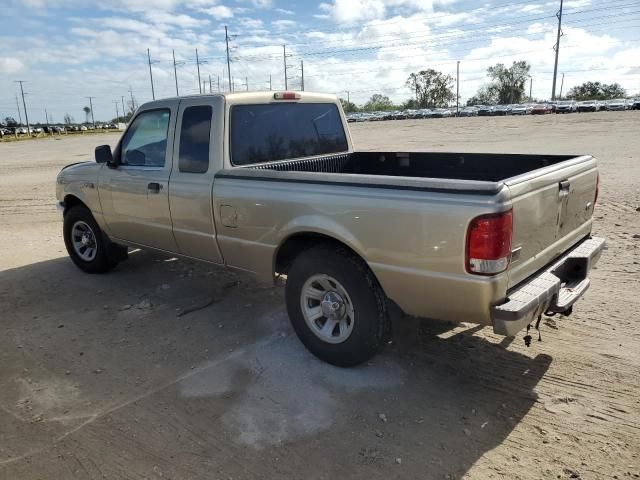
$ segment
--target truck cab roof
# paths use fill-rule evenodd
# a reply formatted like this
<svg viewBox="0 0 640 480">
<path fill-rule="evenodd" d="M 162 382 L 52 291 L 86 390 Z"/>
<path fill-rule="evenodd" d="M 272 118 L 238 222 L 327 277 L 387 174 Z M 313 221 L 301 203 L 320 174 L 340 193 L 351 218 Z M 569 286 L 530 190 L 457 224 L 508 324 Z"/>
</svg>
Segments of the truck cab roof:
<svg viewBox="0 0 640 480">
<path fill-rule="evenodd" d="M 156 100 L 142 104 L 139 108 L 146 110 L 160 106 L 165 106 L 172 103 L 179 103 L 179 101 L 187 99 L 191 100 L 196 99 L 218 98 L 222 96 L 227 104 L 262 104 L 276 102 L 322 103 L 336 103 L 338 100 L 337 95 L 311 92 L 275 91 L 258 91 L 254 92 L 228 92 L 209 94 L 199 94 L 165 98 Z M 284 98 L 275 98 L 278 96 L 284 96 Z M 296 98 L 286 98 L 288 95 Z"/>
</svg>

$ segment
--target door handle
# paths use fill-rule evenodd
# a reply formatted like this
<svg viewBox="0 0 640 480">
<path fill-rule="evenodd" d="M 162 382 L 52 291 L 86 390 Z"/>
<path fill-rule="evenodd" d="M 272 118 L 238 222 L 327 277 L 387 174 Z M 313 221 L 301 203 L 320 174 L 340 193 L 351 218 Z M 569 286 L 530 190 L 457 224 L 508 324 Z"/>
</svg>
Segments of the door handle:
<svg viewBox="0 0 640 480">
<path fill-rule="evenodd" d="M 147 185 L 148 192 L 149 191 L 153 193 L 159 193 L 162 187 L 159 183 L 155 182 L 152 182 Z"/>
</svg>

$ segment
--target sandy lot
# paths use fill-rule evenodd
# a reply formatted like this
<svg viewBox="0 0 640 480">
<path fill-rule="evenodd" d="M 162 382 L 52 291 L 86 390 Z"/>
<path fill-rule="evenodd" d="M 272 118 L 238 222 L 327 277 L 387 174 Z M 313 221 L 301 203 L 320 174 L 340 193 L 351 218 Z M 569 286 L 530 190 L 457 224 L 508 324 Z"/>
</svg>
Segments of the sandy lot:
<svg viewBox="0 0 640 480">
<path fill-rule="evenodd" d="M 0 144 L 0 479 L 320 479 L 347 478 L 460 479 L 640 478 L 640 172 L 640 111 L 543 117 L 424 120 L 353 124 L 352 135 L 359 148 L 594 154 L 601 162 L 601 193 L 594 233 L 608 237 L 609 247 L 592 277 L 592 287 L 570 318 L 556 318 L 543 322 L 543 342 L 526 349 L 520 337 L 511 342 L 491 334 L 490 328 L 397 318 L 394 341 L 367 365 L 346 371 L 323 364 L 306 352 L 290 329 L 282 301 L 283 288 L 262 285 L 236 273 L 139 251 L 109 275 L 88 276 L 76 269 L 65 255 L 60 218 L 54 207 L 54 178 L 62 165 L 90 158 L 94 145 L 115 142 L 114 134 Z M 180 312 L 213 299 L 212 306 L 179 317 Z M 241 286 L 224 292 L 220 287 L 235 279 Z"/>
</svg>

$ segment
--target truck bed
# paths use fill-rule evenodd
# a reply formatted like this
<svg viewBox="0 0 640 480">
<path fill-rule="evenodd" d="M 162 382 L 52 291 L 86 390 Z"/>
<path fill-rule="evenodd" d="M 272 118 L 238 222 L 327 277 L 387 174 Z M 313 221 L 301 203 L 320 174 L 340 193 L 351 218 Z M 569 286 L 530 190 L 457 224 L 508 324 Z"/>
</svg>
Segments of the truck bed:
<svg viewBox="0 0 640 480">
<path fill-rule="evenodd" d="M 279 161 L 247 166 L 248 169 L 325 173 L 337 173 L 361 175 L 481 181 L 486 182 L 498 182 L 536 170 L 557 164 L 577 157 L 569 155 L 536 155 L 514 154 L 474 153 L 406 152 L 391 152 L 357 151 L 350 153 L 317 157 L 308 159 Z"/>
<path fill-rule="evenodd" d="M 385 191 L 427 194 L 419 200 L 422 209 L 436 209 L 444 203 L 479 202 L 487 208 L 503 205 L 513 209 L 513 260 L 509 270 L 508 287 L 512 288 L 562 254 L 590 234 L 597 179 L 596 161 L 590 156 L 468 153 L 355 151 L 355 152 L 255 164 L 221 170 L 215 178 L 244 181 L 249 180 L 268 183 L 281 182 L 290 186 L 305 184 L 310 189 L 319 189 L 327 195 L 343 195 L 344 208 L 349 209 L 355 199 L 350 195 L 367 196 L 380 208 L 382 198 L 389 198 Z M 443 224 L 448 219 L 439 217 L 426 222 L 431 225 Z M 464 243 L 456 254 L 462 260 Z M 357 193 L 353 188 L 362 189 L 374 189 Z M 462 223 L 465 229 L 471 216 Z M 276 189 L 290 189 L 279 184 Z M 443 195 L 437 198 L 430 194 Z M 419 252 L 424 257 L 427 252 Z"/>
</svg>

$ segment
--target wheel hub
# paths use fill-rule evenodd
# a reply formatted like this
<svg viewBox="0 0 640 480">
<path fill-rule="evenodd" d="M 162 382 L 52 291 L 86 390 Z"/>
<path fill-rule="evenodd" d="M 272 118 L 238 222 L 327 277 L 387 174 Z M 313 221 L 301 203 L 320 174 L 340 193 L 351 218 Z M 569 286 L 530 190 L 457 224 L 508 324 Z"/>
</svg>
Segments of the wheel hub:
<svg viewBox="0 0 640 480">
<path fill-rule="evenodd" d="M 320 304 L 321 309 L 324 316 L 333 320 L 337 320 L 341 319 L 344 314 L 345 308 L 345 303 L 343 299 L 337 292 L 333 291 L 329 291 L 324 295 L 322 300 Z"/>
<path fill-rule="evenodd" d="M 332 277 L 325 274 L 317 274 L 310 277 L 302 287 L 300 301 L 303 316 L 307 325 L 314 334 L 324 342 L 335 344 L 342 343 L 350 336 L 354 326 L 355 315 L 353 303 L 349 294 L 342 284 Z"/>
<path fill-rule="evenodd" d="M 82 245 L 83 245 L 87 246 L 92 244 L 93 242 L 92 236 L 89 232 L 85 232 L 82 236 L 81 241 Z"/>
</svg>

